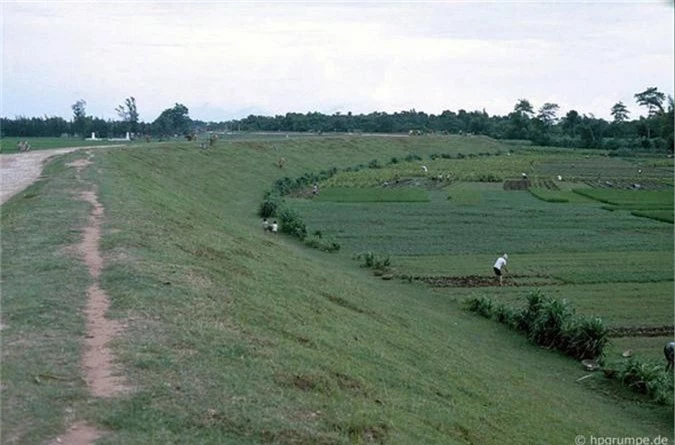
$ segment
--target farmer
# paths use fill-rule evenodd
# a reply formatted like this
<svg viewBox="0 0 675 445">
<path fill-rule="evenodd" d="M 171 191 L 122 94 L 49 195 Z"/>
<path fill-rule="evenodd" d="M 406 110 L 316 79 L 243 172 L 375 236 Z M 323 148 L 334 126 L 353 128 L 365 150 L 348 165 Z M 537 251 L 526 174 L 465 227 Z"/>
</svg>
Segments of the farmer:
<svg viewBox="0 0 675 445">
<path fill-rule="evenodd" d="M 265 231 L 269 230 L 269 223 L 266 217 L 265 219 L 263 219 L 262 225 L 263 231 Z"/>
<path fill-rule="evenodd" d="M 319 191 L 318 184 L 316 183 L 314 183 L 312 190 L 313 195 L 318 195 Z"/>
<path fill-rule="evenodd" d="M 278 231 L 278 225 L 276 220 L 274 220 L 271 226 L 271 229 L 272 233 L 277 233 Z"/>
<path fill-rule="evenodd" d="M 503 277 L 503 271 L 508 273 L 507 264 L 508 256 L 505 252 L 501 257 L 498 258 L 493 267 L 495 275 L 499 277 L 499 285 L 502 286 L 503 282 L 502 283 Z"/>
<path fill-rule="evenodd" d="M 668 342 L 664 348 L 664 354 L 667 361 L 666 370 L 666 371 L 674 369 L 673 368 L 675 357 L 675 342 Z"/>
</svg>

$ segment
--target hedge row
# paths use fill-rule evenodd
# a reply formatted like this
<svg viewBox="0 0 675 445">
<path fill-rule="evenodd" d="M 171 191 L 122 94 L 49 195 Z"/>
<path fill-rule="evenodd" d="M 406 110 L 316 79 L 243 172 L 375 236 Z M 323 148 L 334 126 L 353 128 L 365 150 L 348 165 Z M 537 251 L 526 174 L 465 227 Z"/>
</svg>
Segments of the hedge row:
<svg viewBox="0 0 675 445">
<path fill-rule="evenodd" d="M 485 297 L 468 299 L 466 303 L 468 310 L 507 325 L 523 333 L 533 342 L 544 347 L 558 350 L 576 359 L 599 359 L 603 357 L 603 350 L 608 341 L 608 330 L 603 324 L 601 319 L 594 317 L 587 317 L 576 315 L 574 310 L 567 301 L 554 299 L 543 295 L 539 290 L 528 293 L 526 307 L 522 309 L 515 309 L 500 303 L 495 305 L 489 298 Z"/>
</svg>

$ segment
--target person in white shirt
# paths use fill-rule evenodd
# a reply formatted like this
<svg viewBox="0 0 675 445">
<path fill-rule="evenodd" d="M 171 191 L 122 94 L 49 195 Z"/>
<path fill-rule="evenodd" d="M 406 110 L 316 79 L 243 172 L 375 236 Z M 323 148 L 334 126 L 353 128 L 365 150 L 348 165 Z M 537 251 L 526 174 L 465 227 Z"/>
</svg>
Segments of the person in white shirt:
<svg viewBox="0 0 675 445">
<path fill-rule="evenodd" d="M 501 257 L 498 258 L 493 267 L 495 275 L 499 277 L 499 285 L 502 286 L 503 282 L 502 283 L 503 277 L 503 272 L 508 272 L 507 265 L 508 256 L 505 252 Z"/>
<path fill-rule="evenodd" d="M 668 342 L 664 348 L 664 353 L 667 361 L 666 370 L 666 371 L 671 370 L 673 370 L 673 367 L 675 359 L 675 342 Z"/>
<path fill-rule="evenodd" d="M 277 233 L 278 229 L 278 225 L 276 220 L 274 220 L 271 226 L 271 229 L 272 233 Z"/>
</svg>

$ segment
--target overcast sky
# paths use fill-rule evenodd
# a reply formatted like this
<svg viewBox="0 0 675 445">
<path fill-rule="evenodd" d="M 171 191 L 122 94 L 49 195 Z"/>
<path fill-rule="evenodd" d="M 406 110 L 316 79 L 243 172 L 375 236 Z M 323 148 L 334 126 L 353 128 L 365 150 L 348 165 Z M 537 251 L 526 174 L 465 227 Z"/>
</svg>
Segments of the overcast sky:
<svg viewBox="0 0 675 445">
<path fill-rule="evenodd" d="M 72 116 L 71 105 L 81 98 L 87 102 L 87 114 L 105 118 L 116 118 L 114 108 L 130 96 L 135 96 L 141 120 L 150 122 L 177 102 L 187 106 L 193 119 L 222 121 L 254 114 L 272 115 L 290 112 L 356 113 L 391 112 L 414 109 L 439 115 L 443 110 L 485 110 L 491 115 L 507 115 L 521 97 L 529 100 L 537 109 L 545 102 L 559 103 L 561 116 L 571 109 L 608 119 L 611 106 L 622 100 L 631 112 L 631 119 L 647 112 L 636 106 L 633 95 L 653 86 L 672 96 L 674 87 L 674 9 L 670 0 L 646 2 L 498 2 L 476 1 L 450 2 L 197 2 L 10 2 L 2 0 L 2 116 Z"/>
</svg>

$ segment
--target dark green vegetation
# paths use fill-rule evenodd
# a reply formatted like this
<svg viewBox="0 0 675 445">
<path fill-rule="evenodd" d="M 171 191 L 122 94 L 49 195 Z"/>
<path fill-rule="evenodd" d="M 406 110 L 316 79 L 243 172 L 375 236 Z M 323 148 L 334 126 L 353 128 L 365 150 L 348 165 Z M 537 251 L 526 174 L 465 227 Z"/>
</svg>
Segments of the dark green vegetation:
<svg viewBox="0 0 675 445">
<path fill-rule="evenodd" d="M 250 115 L 243 119 L 221 122 L 206 122 L 190 119 L 188 107 L 178 103 L 166 109 L 151 123 L 139 122 L 136 101 L 131 96 L 115 109 L 120 121 L 106 120 L 87 115 L 85 100 L 79 100 L 71 106 L 73 113 L 72 123 L 57 117 L 0 119 L 3 136 L 58 136 L 62 134 L 89 135 L 92 131 L 101 137 L 109 137 L 129 131 L 133 134 L 166 138 L 175 135 L 193 138 L 205 132 L 216 132 L 229 139 L 233 131 L 278 133 L 289 132 L 321 135 L 326 134 L 396 133 L 417 136 L 428 134 L 482 135 L 504 140 L 516 145 L 533 144 L 541 146 L 588 148 L 609 150 L 611 156 L 634 156 L 639 152 L 673 153 L 674 108 L 672 95 L 667 97 L 654 86 L 633 95 L 637 105 L 645 108 L 648 114 L 630 119 L 630 113 L 622 101 L 611 106 L 612 122 L 571 109 L 564 114 L 557 103 L 543 103 L 538 109 L 526 99 L 519 99 L 512 111 L 505 116 L 489 115 L 486 111 L 446 110 L 437 115 L 411 110 L 392 113 L 374 112 L 367 114 L 337 113 L 330 115 L 314 112 L 267 116 Z"/>
<path fill-rule="evenodd" d="M 534 291 L 527 294 L 527 305 L 518 311 L 504 304 L 497 304 L 487 297 L 467 299 L 467 309 L 485 317 L 493 319 L 525 334 L 532 342 L 548 349 L 555 349 L 577 359 L 602 359 L 608 339 L 608 330 L 599 318 L 579 316 L 567 301 L 548 297 L 540 291 Z"/>
<path fill-rule="evenodd" d="M 425 276 L 489 276 L 496 254 L 509 251 L 513 280 L 547 282 L 547 293 L 566 294 L 580 313 L 608 314 L 607 325 L 672 324 L 672 225 L 601 209 L 601 202 L 545 203 L 523 191 L 504 192 L 501 183 L 460 183 L 451 180 L 445 190 L 432 180 L 420 182 L 429 202 L 340 203 L 285 196 L 281 199 L 304 219 L 309 237 L 317 231 L 343 246 L 332 255 L 305 246 L 295 238 L 263 232 L 257 212 L 261 202 L 276 180 L 334 168 L 341 170 L 378 159 L 381 166 L 415 152 L 424 161 L 410 161 L 411 177 L 421 178 L 420 162 L 434 169 L 430 154 L 463 153 L 470 162 L 546 158 L 548 152 L 529 152 L 482 138 L 448 137 L 401 138 L 349 137 L 232 142 L 203 151 L 190 142 L 96 150 L 80 184 L 64 163 L 86 156 L 76 152 L 53 162 L 41 181 L 2 206 L 3 440 L 37 444 L 59 435 L 73 418 L 86 420 L 109 433 L 100 443 L 569 443 L 582 432 L 602 436 L 671 436 L 673 408 L 659 406 L 602 378 L 574 382 L 585 374 L 578 363 L 558 353 L 543 350 L 503 326 L 464 312 L 461 302 L 477 288 L 435 287 L 399 279 L 382 281 L 352 258 L 357 252 L 372 251 L 374 260 L 388 258 L 396 273 Z M 90 399 L 77 365 L 84 333 L 83 307 L 90 279 L 72 246 L 78 242 L 90 208 L 76 198 L 79 191 L 95 185 L 104 208 L 102 250 L 106 260 L 101 280 L 113 303 L 109 317 L 122 320 L 127 328 L 112 346 L 134 391 L 115 400 Z M 477 289 L 505 301 L 521 299 L 529 286 Z M 501 166 L 496 162 L 477 174 L 512 176 L 523 164 Z M 386 167 L 362 170 L 362 174 L 386 173 Z M 502 151 L 504 155 L 478 157 L 478 153 Z M 276 166 L 279 155 L 287 159 L 283 170 Z M 461 162 L 440 157 L 436 162 Z"/>
</svg>

